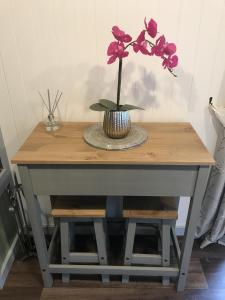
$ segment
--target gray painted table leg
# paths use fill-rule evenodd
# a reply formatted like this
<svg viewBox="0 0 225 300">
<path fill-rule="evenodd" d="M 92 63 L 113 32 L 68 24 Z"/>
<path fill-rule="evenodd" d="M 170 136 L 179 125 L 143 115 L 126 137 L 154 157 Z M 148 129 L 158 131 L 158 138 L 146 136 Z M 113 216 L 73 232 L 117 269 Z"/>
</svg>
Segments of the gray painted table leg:
<svg viewBox="0 0 225 300">
<path fill-rule="evenodd" d="M 170 226 L 171 221 L 167 220 L 162 220 L 162 266 L 169 266 L 170 264 Z M 170 278 L 165 276 L 163 276 L 162 281 L 162 283 L 164 286 L 169 285 L 170 281 Z"/>
<path fill-rule="evenodd" d="M 28 213 L 31 225 L 35 243 L 37 251 L 38 258 L 42 274 L 43 281 L 45 287 L 51 287 L 53 283 L 53 279 L 51 273 L 50 275 L 48 267 L 49 263 L 48 258 L 48 253 L 44 233 L 41 224 L 41 220 L 40 207 L 37 198 L 34 196 L 32 188 L 32 183 L 31 181 L 28 167 L 24 166 L 19 166 L 19 170 L 27 205 Z"/>
<path fill-rule="evenodd" d="M 97 250 L 99 258 L 99 263 L 102 265 L 107 265 L 108 263 L 106 247 L 106 238 L 104 228 L 103 219 L 99 219 L 97 218 L 93 220 L 94 224 L 94 228 L 96 237 L 97 246 Z M 102 280 L 104 283 L 108 283 L 110 280 L 109 275 L 105 274 L 102 275 Z"/>
<path fill-rule="evenodd" d="M 121 196 L 109 196 L 108 195 L 107 200 L 106 214 L 108 218 L 120 218 L 122 217 L 123 209 L 123 197 Z"/>
<path fill-rule="evenodd" d="M 62 264 L 69 264 L 69 260 L 70 244 L 70 238 L 69 223 L 65 221 L 61 220 L 60 221 L 60 226 L 61 244 L 61 252 Z M 62 276 L 62 282 L 64 283 L 68 283 L 70 279 L 70 274 L 67 274 L 63 273 Z"/>
<path fill-rule="evenodd" d="M 187 222 L 185 229 L 184 243 L 183 243 L 181 252 L 181 256 L 179 272 L 177 284 L 177 291 L 184 291 L 185 285 L 189 264 L 192 250 L 197 223 L 199 217 L 202 200 L 204 196 L 205 191 L 210 168 L 208 166 L 204 166 L 199 168 L 194 194 L 191 200 L 188 213 Z"/>
<path fill-rule="evenodd" d="M 136 222 L 133 220 L 128 220 L 127 230 L 126 235 L 125 249 L 124 260 L 124 265 L 131 265 L 132 259 L 133 249 L 135 236 L 136 226 Z M 129 281 L 129 275 L 123 275 L 122 278 L 122 283 L 128 283 Z"/>
</svg>

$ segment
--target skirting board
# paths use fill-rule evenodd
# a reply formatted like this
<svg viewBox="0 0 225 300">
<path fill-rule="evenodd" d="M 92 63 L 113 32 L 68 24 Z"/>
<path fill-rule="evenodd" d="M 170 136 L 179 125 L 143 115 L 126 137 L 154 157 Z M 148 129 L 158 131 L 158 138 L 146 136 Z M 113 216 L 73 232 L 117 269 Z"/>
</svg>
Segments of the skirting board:
<svg viewBox="0 0 225 300">
<path fill-rule="evenodd" d="M 2 289 L 9 273 L 12 265 L 15 259 L 15 254 L 16 250 L 15 250 L 17 245 L 18 239 L 18 235 L 16 235 L 10 247 L 3 263 L 0 272 L 0 289 Z"/>
</svg>

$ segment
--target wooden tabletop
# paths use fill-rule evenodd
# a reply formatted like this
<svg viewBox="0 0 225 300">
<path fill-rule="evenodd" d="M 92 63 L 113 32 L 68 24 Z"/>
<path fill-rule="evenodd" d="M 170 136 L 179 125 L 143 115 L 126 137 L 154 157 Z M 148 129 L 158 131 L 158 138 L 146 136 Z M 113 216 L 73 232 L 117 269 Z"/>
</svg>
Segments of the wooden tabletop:
<svg viewBox="0 0 225 300">
<path fill-rule="evenodd" d="M 40 122 L 13 158 L 11 163 L 18 164 L 96 164 L 121 164 L 171 165 L 210 165 L 214 164 L 214 160 L 205 147 L 191 125 L 188 123 L 138 123 L 149 132 L 149 137 L 147 141 L 140 146 L 131 149 L 118 151 L 110 151 L 97 149 L 87 144 L 83 138 L 83 133 L 86 128 L 95 123 L 81 123 L 71 122 L 69 123 L 64 123 L 60 129 L 54 133 L 47 133 L 44 127 Z"/>
</svg>

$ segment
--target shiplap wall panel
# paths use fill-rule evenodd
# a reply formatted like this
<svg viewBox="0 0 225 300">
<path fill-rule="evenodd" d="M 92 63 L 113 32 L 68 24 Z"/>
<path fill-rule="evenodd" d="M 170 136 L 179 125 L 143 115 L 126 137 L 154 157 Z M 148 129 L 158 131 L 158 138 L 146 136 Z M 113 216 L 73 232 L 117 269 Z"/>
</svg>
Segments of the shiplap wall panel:
<svg viewBox="0 0 225 300">
<path fill-rule="evenodd" d="M 12 108 L 11 112 L 14 117 L 17 130 L 17 134 L 21 143 L 26 137 L 27 133 L 31 131 L 32 128 L 37 121 L 38 120 L 33 113 L 33 108 L 31 104 L 32 100 L 31 98 L 29 102 L 26 94 L 27 86 L 24 77 L 23 71 L 21 63 L 19 50 L 17 42 L 17 37 L 15 34 L 15 30 L 12 17 L 11 5 L 10 1 L 1 1 L 3 8 L 3 10 L 1 6 L 0 13 L 0 34 L 0 48 L 4 72 L 7 86 Z M 4 105 L 4 102 L 1 102 L 1 105 Z"/>
<path fill-rule="evenodd" d="M 133 121 L 191 121 L 197 131 L 210 151 L 214 149 L 216 136 L 208 110 L 208 97 L 213 96 L 223 106 L 225 101 L 225 37 L 224 33 L 225 23 L 225 0 L 173 0 L 169 1 L 159 0 L 84 0 L 0 0 L 0 50 L 1 58 L 0 121 L 9 155 L 13 155 L 37 122 L 43 119 L 46 114 L 37 92 L 46 93 L 46 89 L 50 88 L 52 93 L 59 89 L 63 92 L 59 113 L 63 120 L 86 121 L 102 121 L 102 114 L 87 109 L 91 103 L 103 97 L 115 100 L 116 92 L 118 64 L 107 65 L 107 47 L 112 40 L 111 27 L 116 24 L 136 38 L 140 31 L 144 26 L 144 17 L 153 18 L 158 22 L 158 31 L 165 34 L 168 40 L 176 42 L 180 62 L 176 72 L 179 78 L 174 78 L 162 68 L 160 59 L 136 54 L 130 49 L 130 55 L 124 61 L 121 101 L 144 106 L 146 111 L 135 111 L 131 113 Z"/>
<path fill-rule="evenodd" d="M 203 1 L 201 12 L 201 16 L 199 30 L 198 35 L 197 48 L 195 52 L 196 61 L 194 70 L 193 75 L 193 80 L 199 82 L 197 87 L 200 92 L 204 92 L 207 91 L 208 83 L 206 87 L 205 84 L 207 82 L 209 82 L 211 71 L 212 65 L 215 61 L 215 57 L 214 57 L 216 45 L 218 41 L 218 35 L 217 33 L 221 30 L 220 26 L 220 22 L 223 11 L 223 0 L 218 0 L 215 8 L 213 1 Z M 201 102 L 195 102 L 196 107 Z M 202 72 L 205 71 L 203 76 Z"/>
<path fill-rule="evenodd" d="M 157 72 L 160 76 L 156 79 L 158 83 L 156 91 L 156 99 L 158 98 L 160 101 L 156 100 L 156 104 L 158 101 L 160 110 L 162 110 L 164 115 L 168 114 L 167 119 L 172 120 L 175 115 L 181 120 L 186 118 L 186 108 L 185 101 L 177 95 L 180 88 L 177 80 L 173 80 L 175 79 L 166 71 L 162 69 L 162 62 L 160 59 L 156 59 L 157 65 Z M 180 49 L 178 41 L 178 30 L 180 27 L 180 17 L 181 12 L 182 0 L 172 0 L 172 6 L 170 1 L 159 0 L 159 15 L 158 19 L 160 20 L 158 31 L 162 34 L 164 34 L 168 42 L 176 42 L 178 49 L 178 55 L 180 54 L 179 49 Z M 174 113 L 169 116 L 167 111 L 171 111 Z M 179 75 L 179 70 L 175 72 Z M 158 106 L 156 111 L 159 111 Z M 157 117 L 160 118 L 160 116 Z"/>
<path fill-rule="evenodd" d="M 183 1 L 181 13 L 180 24 L 178 38 L 178 43 L 179 47 L 178 50 L 180 54 L 180 59 L 182 60 L 181 65 L 179 69 L 179 76 L 177 79 L 181 88 L 180 91 L 180 97 L 184 99 L 184 102 L 187 107 L 187 110 L 191 112 L 193 108 L 192 102 L 190 98 L 192 92 L 192 97 L 196 95 L 196 87 L 192 85 L 193 83 L 193 75 L 195 68 L 197 58 L 196 54 L 198 46 L 199 34 L 199 30 L 202 17 L 201 12 L 203 5 L 204 0 L 195 1 L 194 10 L 189 1 Z"/>
<path fill-rule="evenodd" d="M 85 83 L 86 83 L 85 108 L 86 110 L 94 102 L 101 98 L 111 98 L 115 96 L 116 82 L 113 77 L 113 73 L 117 72 L 116 65 L 111 68 L 106 64 L 107 60 L 106 51 L 107 53 L 107 46 L 112 39 L 111 34 L 111 30 L 112 24 L 116 24 L 117 20 L 117 9 L 118 1 L 112 1 L 96 0 L 95 15 L 95 33 L 96 31 L 95 39 L 93 42 L 96 47 L 96 59 L 93 63 L 90 71 L 87 75 Z M 89 116 L 92 120 L 96 120 L 96 117 L 98 118 L 97 120 L 100 121 L 102 117 L 102 114 L 98 114 L 98 116 L 96 116 L 95 112 L 90 111 Z M 107 26 L 110 30 L 104 30 Z M 121 5 L 123 5 L 122 2 L 121 0 Z"/>
<path fill-rule="evenodd" d="M 189 117 L 195 128 L 196 127 L 196 123 L 201 122 L 203 125 L 199 133 L 205 143 L 209 133 L 208 130 L 209 118 L 210 118 L 208 110 L 202 110 L 202 102 L 209 98 L 209 89 L 212 79 L 211 75 L 214 63 L 215 63 L 215 51 L 217 46 L 218 40 L 218 33 L 222 28 L 220 27 L 221 23 L 221 17 L 223 16 L 224 4 L 224 0 L 218 0 L 216 7 L 212 1 L 204 1 L 201 13 L 202 14 L 199 32 L 198 41 L 198 47 L 195 54 L 196 56 L 196 63 L 193 75 L 193 84 L 195 84 L 196 94 L 200 97 L 194 97 L 193 92 L 193 88 L 190 98 L 192 109 L 189 113 Z M 198 120 L 192 116 L 194 111 L 197 115 L 198 113 L 199 118 Z M 198 85 L 196 85 L 197 81 Z"/>
<path fill-rule="evenodd" d="M 8 154 L 11 156 L 14 152 L 19 146 L 20 142 L 18 138 L 18 134 L 16 125 L 14 117 L 14 114 L 12 113 L 12 109 L 10 97 L 8 90 L 7 83 L 5 79 L 5 73 L 3 67 L 2 61 L 2 57 L 0 55 L 0 95 L 1 99 L 0 116 L 0 126 L 2 130 L 4 133 L 3 137 L 8 150 Z"/>
<path fill-rule="evenodd" d="M 221 1 L 223 2 L 223 4 L 221 8 L 221 13 L 219 26 L 217 31 L 215 31 L 215 34 L 218 38 L 215 45 L 215 51 L 213 55 L 213 61 L 212 68 L 210 71 L 210 77 L 209 94 L 211 94 L 214 98 L 214 101 L 219 104 L 223 106 L 224 106 L 225 98 L 225 66 L 224 62 L 225 52 L 225 36 L 224 32 L 225 24 L 225 1 Z M 215 96 L 216 96 L 218 97 L 216 99 Z M 219 13 L 218 16 L 219 18 Z"/>
</svg>

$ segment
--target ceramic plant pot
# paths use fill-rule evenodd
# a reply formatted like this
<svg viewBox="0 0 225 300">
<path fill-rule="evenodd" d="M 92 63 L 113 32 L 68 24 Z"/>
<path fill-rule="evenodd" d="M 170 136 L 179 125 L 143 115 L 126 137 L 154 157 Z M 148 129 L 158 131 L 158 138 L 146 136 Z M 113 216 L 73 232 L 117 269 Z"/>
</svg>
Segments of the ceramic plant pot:
<svg viewBox="0 0 225 300">
<path fill-rule="evenodd" d="M 104 115 L 103 128 L 106 135 L 111 138 L 115 139 L 119 139 L 123 138 L 127 136 L 131 128 L 131 124 L 129 111 L 105 111 Z"/>
</svg>

